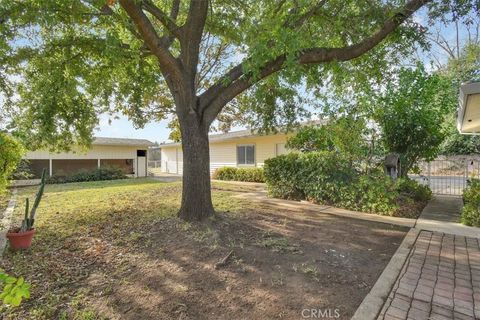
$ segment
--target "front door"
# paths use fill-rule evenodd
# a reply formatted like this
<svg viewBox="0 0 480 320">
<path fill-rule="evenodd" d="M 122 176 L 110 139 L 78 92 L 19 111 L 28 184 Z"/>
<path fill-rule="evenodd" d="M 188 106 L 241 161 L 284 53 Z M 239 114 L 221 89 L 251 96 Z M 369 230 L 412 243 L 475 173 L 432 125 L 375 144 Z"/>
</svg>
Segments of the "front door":
<svg viewBox="0 0 480 320">
<path fill-rule="evenodd" d="M 137 168 L 136 172 L 137 177 L 143 177 L 147 176 L 147 163 L 146 150 L 137 150 Z"/>
</svg>

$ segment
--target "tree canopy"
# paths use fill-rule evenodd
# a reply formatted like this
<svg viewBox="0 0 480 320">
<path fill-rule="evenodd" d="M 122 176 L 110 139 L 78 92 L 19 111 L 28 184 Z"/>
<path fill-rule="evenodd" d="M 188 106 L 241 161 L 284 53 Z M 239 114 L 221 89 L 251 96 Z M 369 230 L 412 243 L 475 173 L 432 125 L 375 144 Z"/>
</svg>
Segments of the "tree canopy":
<svg viewBox="0 0 480 320">
<path fill-rule="evenodd" d="M 412 41 L 422 40 L 422 30 L 409 16 L 428 1 L 287 1 L 210 1 L 209 9 L 206 1 L 77 1 L 39 0 L 22 2 L 5 0 L 0 5 L 0 57 L 1 87 L 6 98 L 19 95 L 13 102 L 18 110 L 15 125 L 35 147 L 48 146 L 66 147 L 74 142 L 88 143 L 101 112 L 119 112 L 128 116 L 138 127 L 176 112 L 169 79 L 181 78 L 179 70 L 189 68 L 195 76 L 194 94 L 200 96 L 200 104 L 211 102 L 216 106 L 208 113 L 209 120 L 214 119 L 225 104 L 250 87 L 255 87 L 245 95 L 243 101 L 256 124 L 272 127 L 295 119 L 302 98 L 296 92 L 295 87 L 302 84 L 319 95 L 325 83 L 343 83 L 366 77 L 380 77 L 387 64 L 412 48 Z M 457 16 L 472 9 L 474 1 L 429 3 L 430 13 L 434 17 L 453 9 Z M 280 70 L 270 80 L 255 84 L 257 80 Z M 357 58 L 350 63 L 339 62 Z"/>
</svg>

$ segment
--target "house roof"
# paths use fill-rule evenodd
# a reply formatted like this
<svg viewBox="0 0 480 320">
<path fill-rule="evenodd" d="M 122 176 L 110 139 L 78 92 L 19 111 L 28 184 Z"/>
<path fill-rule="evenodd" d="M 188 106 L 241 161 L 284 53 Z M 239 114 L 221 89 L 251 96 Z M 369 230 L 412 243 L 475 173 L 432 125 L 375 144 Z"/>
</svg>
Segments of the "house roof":
<svg viewBox="0 0 480 320">
<path fill-rule="evenodd" d="M 224 133 L 218 134 L 209 134 L 209 141 L 210 143 L 222 141 L 232 140 L 240 138 L 249 137 L 259 136 L 263 135 L 256 130 L 246 129 L 247 130 L 242 130 Z M 173 142 L 169 143 L 163 143 L 158 146 L 153 148 L 158 148 L 176 146 L 180 146 L 182 142 Z M 306 122 L 301 124 L 301 126 L 314 125 L 320 125 L 325 123 L 325 120 L 317 120 L 313 121 Z M 283 134 L 283 132 L 279 132 L 278 134 Z"/>
<path fill-rule="evenodd" d="M 91 144 L 96 145 L 114 145 L 135 146 L 151 146 L 155 144 L 146 139 L 138 139 L 122 138 L 100 137 L 95 137 L 93 143 Z"/>
<path fill-rule="evenodd" d="M 255 133 L 255 131 L 254 130 L 246 129 L 247 130 L 243 130 L 230 132 L 218 134 L 210 134 L 209 137 L 209 141 L 210 143 L 219 141 L 223 141 L 233 139 L 245 137 L 256 136 L 261 134 Z M 176 146 L 180 146 L 182 142 L 173 142 L 169 143 L 164 143 L 160 144 L 159 148 L 164 147 Z"/>
</svg>

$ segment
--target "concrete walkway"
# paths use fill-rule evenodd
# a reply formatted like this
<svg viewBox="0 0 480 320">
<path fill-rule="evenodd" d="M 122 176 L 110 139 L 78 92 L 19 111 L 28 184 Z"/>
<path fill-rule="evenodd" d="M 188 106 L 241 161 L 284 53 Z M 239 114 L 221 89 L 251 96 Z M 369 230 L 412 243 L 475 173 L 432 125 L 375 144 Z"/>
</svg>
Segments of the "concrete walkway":
<svg viewBox="0 0 480 320">
<path fill-rule="evenodd" d="M 463 202 L 461 197 L 457 196 L 441 195 L 435 195 L 422 212 L 420 219 L 437 220 L 435 221 L 458 223 L 460 219 L 461 210 L 463 206 Z"/>
<path fill-rule="evenodd" d="M 468 237 L 480 237 L 480 229 L 463 225 L 459 222 L 460 218 L 461 210 L 463 206 L 463 201 L 461 197 L 457 196 L 443 196 L 437 195 L 426 206 L 417 220 L 415 227 L 420 230 L 426 230 L 450 234 L 460 235 Z"/>
<path fill-rule="evenodd" d="M 171 182 L 180 181 L 182 180 L 182 176 L 177 174 L 163 173 L 157 173 L 154 175 L 152 175 L 148 177 L 153 178 L 159 180 L 163 182 Z"/>
<path fill-rule="evenodd" d="M 0 212 L 0 261 L 2 256 L 2 255 L 7 243 L 6 235 L 9 230 L 11 226 L 12 218 L 16 203 L 17 193 L 17 189 L 13 189 L 11 197 L 7 206 L 3 213 Z"/>
</svg>

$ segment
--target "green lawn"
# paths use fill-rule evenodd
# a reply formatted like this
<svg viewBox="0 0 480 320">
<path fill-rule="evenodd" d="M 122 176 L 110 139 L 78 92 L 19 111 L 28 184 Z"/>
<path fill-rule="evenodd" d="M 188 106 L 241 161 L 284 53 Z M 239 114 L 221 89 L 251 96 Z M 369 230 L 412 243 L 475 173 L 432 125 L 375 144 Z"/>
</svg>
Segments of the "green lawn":
<svg viewBox="0 0 480 320">
<path fill-rule="evenodd" d="M 149 178 L 56 185 L 47 185 L 35 222 L 37 232 L 30 250 L 19 252 L 7 251 L 0 263 L 0 267 L 16 277 L 22 275 L 31 285 L 32 297 L 17 308 L 0 307 L 0 319 L 72 319 L 79 320 L 102 319 L 215 319 L 237 318 L 276 319 L 280 316 L 286 319 L 297 318 L 302 307 L 326 305 L 341 307 L 342 319 L 349 319 L 399 245 L 406 230 L 394 226 L 289 209 L 280 209 L 234 197 L 237 193 L 258 190 L 255 186 L 215 182 L 213 186 L 213 201 L 218 214 L 202 223 L 187 223 L 175 217 L 180 204 L 181 182 L 165 183 Z M 18 225 L 23 215 L 25 196 L 33 200 L 37 187 L 20 188 L 14 218 Z M 216 264 L 233 250 L 233 256 L 227 265 L 217 270 Z"/>
</svg>

